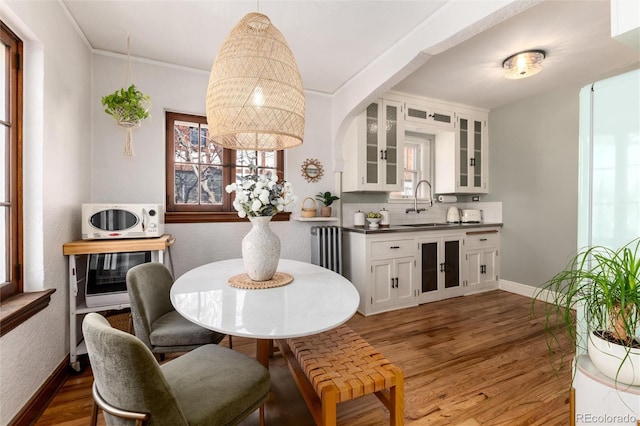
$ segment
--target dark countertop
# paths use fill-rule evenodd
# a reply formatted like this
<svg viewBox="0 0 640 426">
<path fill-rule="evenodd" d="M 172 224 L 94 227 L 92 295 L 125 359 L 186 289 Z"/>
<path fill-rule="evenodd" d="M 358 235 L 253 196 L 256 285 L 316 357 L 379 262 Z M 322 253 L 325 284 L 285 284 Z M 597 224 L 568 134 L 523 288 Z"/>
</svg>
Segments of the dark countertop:
<svg viewBox="0 0 640 426">
<path fill-rule="evenodd" d="M 422 226 L 410 225 L 400 225 L 382 226 L 375 229 L 371 229 L 367 226 L 362 227 L 348 226 L 343 226 L 343 231 L 365 234 L 379 234 L 403 232 L 413 232 L 449 230 L 468 229 L 492 227 L 502 227 L 503 223 L 436 223 L 434 224 L 426 224 Z"/>
</svg>

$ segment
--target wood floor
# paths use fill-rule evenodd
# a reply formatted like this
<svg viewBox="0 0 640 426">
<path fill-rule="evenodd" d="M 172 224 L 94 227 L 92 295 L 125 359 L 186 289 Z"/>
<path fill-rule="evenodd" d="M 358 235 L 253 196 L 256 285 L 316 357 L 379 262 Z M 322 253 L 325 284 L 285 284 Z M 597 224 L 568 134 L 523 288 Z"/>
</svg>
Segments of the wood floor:
<svg viewBox="0 0 640 426">
<path fill-rule="evenodd" d="M 509 425 L 569 425 L 569 391 L 571 379 L 571 348 L 567 341 L 561 342 L 565 358 L 563 364 L 559 353 L 550 354 L 540 320 L 531 317 L 531 299 L 501 291 L 492 291 L 368 317 L 357 315 L 348 322 L 350 326 L 396 365 L 403 369 L 405 374 L 405 424 L 414 426 L 433 425 Z M 282 358 L 276 353 L 271 360 L 272 390 L 266 409 L 266 425 L 295 426 L 313 425 L 312 420 Z M 69 378 L 35 425 L 88 425 L 91 409 L 91 373 L 88 367 L 83 373 Z M 367 426 L 388 424 L 388 413 L 375 396 L 370 395 L 338 405 L 338 425 Z M 255 352 L 255 341 L 235 337 L 234 349 L 253 356 Z M 251 426 L 259 424 L 255 413 L 241 424 Z M 98 425 L 105 425 L 101 415 Z M 536 306 L 536 311 L 541 312 L 541 304 Z"/>
</svg>

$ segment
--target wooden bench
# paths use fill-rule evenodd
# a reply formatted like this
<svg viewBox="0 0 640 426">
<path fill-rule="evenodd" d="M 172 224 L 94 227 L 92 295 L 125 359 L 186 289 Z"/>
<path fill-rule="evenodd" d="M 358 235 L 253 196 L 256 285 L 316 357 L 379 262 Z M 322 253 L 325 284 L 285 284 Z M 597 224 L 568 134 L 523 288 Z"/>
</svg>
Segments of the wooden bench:
<svg viewBox="0 0 640 426">
<path fill-rule="evenodd" d="M 386 359 L 348 326 L 343 325 L 335 329 L 316 335 L 276 341 L 317 425 L 330 426 L 336 425 L 337 403 L 357 398 L 364 395 L 374 393 L 390 411 L 390 426 L 402 426 L 404 422 L 404 404 L 403 371 Z"/>
</svg>

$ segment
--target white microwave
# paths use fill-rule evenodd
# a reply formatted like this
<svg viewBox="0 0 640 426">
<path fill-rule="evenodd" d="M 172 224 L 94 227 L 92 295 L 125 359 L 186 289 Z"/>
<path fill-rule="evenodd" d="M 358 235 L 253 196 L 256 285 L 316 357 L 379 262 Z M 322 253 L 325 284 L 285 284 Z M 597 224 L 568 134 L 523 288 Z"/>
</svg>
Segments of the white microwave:
<svg viewBox="0 0 640 426">
<path fill-rule="evenodd" d="M 111 239 L 134 238 L 153 238 L 162 236 L 164 232 L 164 209 L 162 204 L 82 204 L 82 239 Z"/>
</svg>

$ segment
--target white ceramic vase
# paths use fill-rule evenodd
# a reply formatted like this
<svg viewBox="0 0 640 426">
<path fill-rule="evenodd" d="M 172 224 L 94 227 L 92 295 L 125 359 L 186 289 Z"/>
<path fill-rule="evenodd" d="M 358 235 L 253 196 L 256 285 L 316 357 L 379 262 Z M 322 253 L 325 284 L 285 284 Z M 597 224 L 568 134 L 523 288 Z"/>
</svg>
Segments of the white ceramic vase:
<svg viewBox="0 0 640 426">
<path fill-rule="evenodd" d="M 592 362 L 601 373 L 618 383 L 635 386 L 640 386 L 640 349 L 629 349 L 601 338 L 594 333 L 590 333 L 588 340 L 588 353 Z"/>
<path fill-rule="evenodd" d="M 279 261 L 280 253 L 280 241 L 278 237 L 270 228 L 269 223 L 271 220 L 272 216 L 260 216 L 256 217 L 248 217 L 252 224 L 252 228 L 248 234 L 242 239 L 242 254 L 245 270 L 252 281 L 266 281 L 272 278 L 276 272 Z"/>
</svg>

